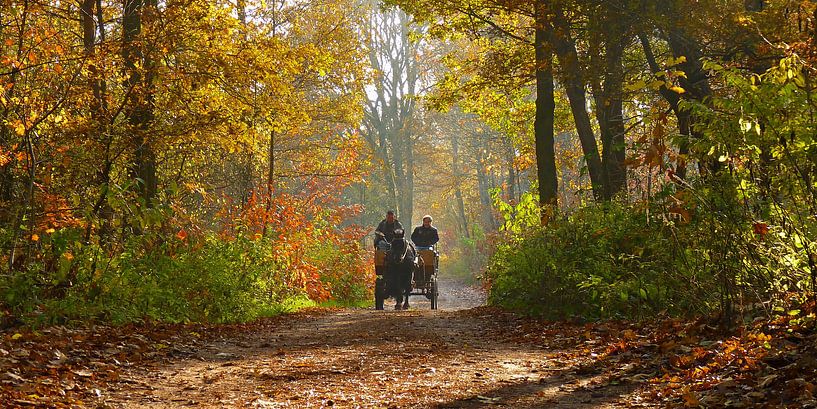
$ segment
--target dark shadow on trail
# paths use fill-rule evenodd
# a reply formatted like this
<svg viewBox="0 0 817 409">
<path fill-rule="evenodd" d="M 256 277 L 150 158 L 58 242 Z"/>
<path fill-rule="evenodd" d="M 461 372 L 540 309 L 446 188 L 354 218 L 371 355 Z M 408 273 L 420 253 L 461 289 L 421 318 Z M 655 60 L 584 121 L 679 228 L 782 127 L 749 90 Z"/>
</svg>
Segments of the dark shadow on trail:
<svg viewBox="0 0 817 409">
<path fill-rule="evenodd" d="M 537 381 L 525 381 L 507 384 L 476 394 L 449 401 L 433 404 L 428 408 L 439 409 L 464 409 L 494 407 L 505 407 L 521 409 L 548 408 L 585 408 L 608 407 L 622 407 L 622 395 L 627 395 L 637 390 L 637 385 L 631 384 L 601 387 L 593 389 L 578 387 L 565 387 L 585 378 L 579 378 L 565 379 L 560 376 L 552 376 L 547 378 L 542 378 Z"/>
<path fill-rule="evenodd" d="M 323 407 L 325 403 L 315 401 L 316 396 L 333 396 L 337 390 L 345 391 L 350 407 L 474 408 L 487 406 L 525 408 L 552 407 L 623 407 L 621 395 L 631 393 L 638 385 L 600 385 L 614 370 L 605 357 L 599 360 L 583 357 L 559 363 L 547 358 L 574 350 L 583 343 L 580 339 L 566 338 L 564 343 L 527 342 L 514 334 L 520 323 L 511 315 L 486 309 L 383 311 L 356 309 L 295 318 L 278 326 L 235 332 L 202 345 L 193 356 L 159 362 L 131 371 L 131 376 L 156 387 L 107 401 L 115 407 L 150 407 L 120 403 L 125 399 L 138 398 L 145 402 L 170 398 L 201 402 L 226 390 L 282 405 L 269 407 Z M 338 407 L 345 407 L 343 401 L 333 398 Z"/>
</svg>

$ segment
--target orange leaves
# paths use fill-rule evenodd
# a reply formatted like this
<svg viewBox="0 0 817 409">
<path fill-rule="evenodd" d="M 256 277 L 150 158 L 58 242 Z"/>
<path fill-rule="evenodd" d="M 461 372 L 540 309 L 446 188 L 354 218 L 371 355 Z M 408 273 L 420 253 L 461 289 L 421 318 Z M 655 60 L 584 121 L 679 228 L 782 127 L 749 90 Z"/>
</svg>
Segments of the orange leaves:
<svg viewBox="0 0 817 409">
<path fill-rule="evenodd" d="M 695 393 L 690 391 L 685 393 L 682 397 L 684 402 L 684 406 L 687 407 L 697 407 L 701 404 L 700 403 Z"/>
<path fill-rule="evenodd" d="M 183 229 L 181 229 L 175 236 L 176 238 L 182 241 L 186 240 L 188 236 L 187 232 Z"/>
<path fill-rule="evenodd" d="M 667 209 L 670 219 L 676 220 L 683 224 L 689 223 L 692 219 L 696 208 L 696 203 L 687 190 L 683 190 L 676 193 L 668 198 Z"/>
<path fill-rule="evenodd" d="M 333 206 L 334 196 L 330 187 L 316 182 L 311 190 L 295 194 L 276 190 L 270 198 L 265 186 L 256 188 L 244 204 L 239 204 L 224 196 L 222 209 L 218 213 L 218 219 L 223 220 L 221 236 L 224 240 L 232 240 L 238 237 L 255 241 L 264 239 L 264 235 L 272 239 L 273 253 L 269 255 L 274 265 L 284 266 L 282 274 L 286 274 L 288 287 L 301 292 L 316 301 L 324 301 L 335 297 L 350 299 L 373 280 L 366 274 L 371 264 L 358 242 L 366 233 L 365 229 L 357 226 L 339 227 L 344 221 L 364 211 L 361 205 Z"/>
<path fill-rule="evenodd" d="M 622 332 L 622 338 L 628 341 L 634 341 L 638 339 L 638 335 L 632 330 L 628 329 Z"/>
<path fill-rule="evenodd" d="M 667 140 L 666 129 L 668 121 L 668 116 L 664 113 L 660 113 L 653 126 L 652 130 L 648 133 L 641 134 L 636 141 L 636 150 L 642 156 L 635 156 L 627 160 L 629 166 L 637 167 L 640 166 L 646 166 L 651 170 L 656 168 L 663 169 L 667 155 L 671 153 L 667 145 Z"/>
<path fill-rule="evenodd" d="M 767 223 L 763 222 L 756 222 L 754 223 L 753 224 L 753 232 L 761 238 L 762 238 L 768 233 L 769 229 Z"/>
</svg>

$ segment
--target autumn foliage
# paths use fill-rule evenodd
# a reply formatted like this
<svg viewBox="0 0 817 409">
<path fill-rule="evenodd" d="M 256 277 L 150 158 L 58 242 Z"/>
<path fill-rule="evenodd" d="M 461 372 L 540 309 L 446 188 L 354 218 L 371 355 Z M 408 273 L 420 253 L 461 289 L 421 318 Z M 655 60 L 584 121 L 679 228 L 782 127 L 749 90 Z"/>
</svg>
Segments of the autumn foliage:
<svg viewBox="0 0 817 409">
<path fill-rule="evenodd" d="M 344 4 L 320 5 L 241 1 L 236 4 L 188 1 L 87 2 L 11 1 L 0 6 L 0 237 L 0 306 L 6 321 L 47 322 L 78 318 L 130 321 L 143 319 L 213 321 L 244 319 L 271 311 L 287 299 L 356 301 L 368 296 L 370 279 L 360 243 L 362 232 L 346 221 L 361 210 L 338 200 L 338 192 L 360 179 L 368 163 L 356 130 L 365 71 L 356 33 L 358 15 L 335 12 Z"/>
</svg>

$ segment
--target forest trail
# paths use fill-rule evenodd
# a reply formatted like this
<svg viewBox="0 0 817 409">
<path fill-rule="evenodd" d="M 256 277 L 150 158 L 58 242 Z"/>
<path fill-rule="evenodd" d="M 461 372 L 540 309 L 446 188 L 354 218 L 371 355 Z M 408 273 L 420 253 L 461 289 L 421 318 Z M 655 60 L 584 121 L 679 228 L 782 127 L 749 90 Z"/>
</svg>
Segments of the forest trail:
<svg viewBox="0 0 817 409">
<path fill-rule="evenodd" d="M 440 310 L 431 311 L 427 301 L 412 296 L 413 309 L 406 311 L 355 309 L 297 314 L 270 326 L 254 326 L 195 345 L 179 347 L 176 353 L 137 367 L 123 369 L 119 380 L 98 391 L 98 402 L 112 408 L 204 407 L 293 408 L 344 407 L 389 408 L 559 407 L 624 407 L 628 388 L 619 386 L 595 387 L 602 384 L 599 373 L 581 375 L 551 358 L 560 355 L 561 351 L 510 340 L 502 327 L 513 324 L 513 320 L 502 320 L 495 311 L 475 307 L 485 302 L 480 290 L 451 281 L 441 283 Z"/>
<path fill-rule="evenodd" d="M 762 401 L 770 407 L 816 407 L 817 333 L 813 328 L 814 305 L 808 307 L 797 325 L 790 314 L 746 329 L 740 334 L 721 334 L 704 318 L 693 321 L 667 318 L 648 322 L 550 322 L 523 317 L 484 305 L 483 291 L 454 281 L 441 281 L 440 310 L 432 311 L 428 302 L 413 296 L 413 309 L 405 311 L 362 309 L 312 309 L 243 324 L 219 325 L 146 324 L 119 326 L 90 325 L 80 328 L 57 326 L 32 331 L 20 329 L 0 334 L 0 408 L 330 408 L 497 408 L 751 407 Z"/>
</svg>

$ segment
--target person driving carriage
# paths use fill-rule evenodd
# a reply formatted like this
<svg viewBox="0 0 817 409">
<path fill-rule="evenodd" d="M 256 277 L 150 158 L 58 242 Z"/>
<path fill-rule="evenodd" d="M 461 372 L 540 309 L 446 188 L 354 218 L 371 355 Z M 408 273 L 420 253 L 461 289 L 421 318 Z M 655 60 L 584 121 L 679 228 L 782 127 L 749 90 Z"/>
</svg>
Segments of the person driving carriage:
<svg viewBox="0 0 817 409">
<path fill-rule="evenodd" d="M 394 232 L 398 229 L 403 230 L 403 226 L 395 217 L 394 210 L 388 210 L 386 214 L 386 218 L 380 222 L 375 232 L 375 239 L 374 244 L 376 249 L 381 242 L 391 243 L 395 237 Z"/>
<path fill-rule="evenodd" d="M 437 229 L 431 226 L 432 220 L 429 215 L 423 216 L 423 225 L 417 227 L 412 235 L 412 240 L 426 247 L 421 248 L 405 238 L 405 233 L 400 222 L 396 220 L 393 210 L 389 210 L 375 231 L 375 272 L 377 277 L 375 283 L 375 309 L 384 310 L 384 299 L 395 298 L 395 310 L 409 309 L 409 296 L 414 295 L 423 295 L 431 301 L 431 309 L 436 310 L 438 296 L 437 275 L 439 256 L 435 249 L 431 247 L 439 241 Z"/>
<path fill-rule="evenodd" d="M 439 237 L 437 229 L 431 225 L 433 220 L 430 215 L 424 215 L 422 221 L 422 225 L 416 227 L 411 235 L 411 239 L 417 247 L 432 247 L 439 241 Z"/>
</svg>

